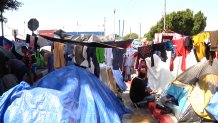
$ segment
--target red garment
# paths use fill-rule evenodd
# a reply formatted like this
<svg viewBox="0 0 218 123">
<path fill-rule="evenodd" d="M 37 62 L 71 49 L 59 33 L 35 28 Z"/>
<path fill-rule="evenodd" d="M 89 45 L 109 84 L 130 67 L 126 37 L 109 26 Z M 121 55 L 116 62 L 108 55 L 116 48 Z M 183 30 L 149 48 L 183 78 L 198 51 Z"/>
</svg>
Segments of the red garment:
<svg viewBox="0 0 218 123">
<path fill-rule="evenodd" d="M 178 40 L 172 40 L 173 45 L 175 45 L 174 48 L 176 52 L 176 56 L 182 56 L 182 59 L 181 70 L 184 71 L 186 70 L 186 59 L 187 55 L 191 52 L 185 48 L 184 45 L 185 38 L 182 38 Z M 170 71 L 173 71 L 173 63 L 174 59 L 171 59 L 170 64 Z"/>
</svg>

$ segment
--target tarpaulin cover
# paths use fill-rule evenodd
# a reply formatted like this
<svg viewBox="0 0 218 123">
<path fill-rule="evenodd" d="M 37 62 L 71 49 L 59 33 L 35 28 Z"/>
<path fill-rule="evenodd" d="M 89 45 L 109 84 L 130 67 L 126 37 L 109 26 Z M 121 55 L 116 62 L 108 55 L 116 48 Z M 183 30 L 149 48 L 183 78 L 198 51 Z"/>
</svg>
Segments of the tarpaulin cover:
<svg viewBox="0 0 218 123">
<path fill-rule="evenodd" d="M 0 104 L 0 114 L 2 123 L 4 117 L 4 123 L 15 122 L 20 122 L 31 123 L 29 122 L 46 123 L 60 122 L 69 123 L 118 123 L 122 122 L 122 115 L 126 113 L 131 113 L 131 111 L 125 108 L 125 107 L 109 88 L 102 82 L 93 74 L 82 68 L 75 66 L 68 66 L 52 72 L 40 80 L 30 89 L 26 90 L 21 89 L 29 88 L 26 84 L 22 82 L 17 86 L 13 88 L 7 92 L 1 97 Z"/>
<path fill-rule="evenodd" d="M 2 36 L 0 36 L 0 46 L 3 46 L 4 48 L 9 49 L 12 47 L 12 44 L 13 44 L 12 41 L 8 40 L 8 39 Z M 4 46 L 3 45 L 4 45 Z"/>
<path fill-rule="evenodd" d="M 127 88 L 127 86 L 125 82 L 124 81 L 122 74 L 120 70 L 113 70 L 114 77 L 116 81 L 117 86 L 118 84 L 119 89 L 122 89 L 120 90 L 125 91 Z"/>
<path fill-rule="evenodd" d="M 200 118 L 194 111 L 189 100 L 188 99 L 189 93 L 191 89 L 191 86 L 181 83 L 177 81 L 174 81 L 169 87 L 166 91 L 166 94 L 170 95 L 174 97 L 174 99 L 178 101 L 178 105 L 174 105 L 176 104 L 170 102 L 166 102 L 164 101 L 166 97 L 164 96 L 160 99 L 163 101 L 161 101 L 166 107 L 170 108 L 175 116 L 179 122 L 195 122 L 200 120 Z"/>
<path fill-rule="evenodd" d="M 209 112 L 216 120 L 217 122 L 218 120 L 218 91 L 217 91 L 210 101 L 210 102 L 206 108 L 207 112 Z"/>
<path fill-rule="evenodd" d="M 117 47 L 112 45 L 101 42 L 91 42 L 85 41 L 83 42 L 75 40 L 67 39 L 63 39 L 53 38 L 41 35 L 40 36 L 50 41 L 64 43 L 68 43 L 76 45 L 86 46 L 95 47 L 110 48 L 118 48 L 123 49 L 121 47 Z"/>
<path fill-rule="evenodd" d="M 7 117 L 11 116 L 9 115 L 5 115 L 6 110 L 7 112 L 8 106 L 9 108 L 11 104 L 12 105 L 16 98 L 20 97 L 18 96 L 21 96 L 22 92 L 21 91 L 25 89 L 29 89 L 31 88 L 27 83 L 23 82 L 20 83 L 20 84 L 14 87 L 3 94 L 0 98 L 0 122 L 3 123 L 4 123 L 4 119 L 4 116 Z M 8 123 L 6 122 L 9 121 L 11 120 L 9 119 L 5 119 L 7 120 L 5 123 Z M 17 113 L 19 112 L 14 112 Z M 19 104 L 18 105 L 19 107 Z"/>
</svg>

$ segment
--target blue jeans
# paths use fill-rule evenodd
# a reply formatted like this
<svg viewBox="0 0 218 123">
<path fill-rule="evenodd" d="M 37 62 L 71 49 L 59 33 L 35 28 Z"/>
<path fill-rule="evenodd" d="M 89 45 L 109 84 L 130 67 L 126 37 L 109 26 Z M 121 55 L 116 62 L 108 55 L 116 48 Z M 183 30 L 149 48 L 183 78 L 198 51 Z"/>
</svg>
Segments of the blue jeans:
<svg viewBox="0 0 218 123">
<path fill-rule="evenodd" d="M 150 96 L 146 96 L 142 101 L 137 102 L 138 105 L 148 103 L 146 102 L 150 102 L 155 101 L 155 95 L 148 95 Z"/>
<path fill-rule="evenodd" d="M 150 101 L 155 101 L 155 95 L 148 95 L 150 96 L 146 96 L 143 100 L 143 101 L 152 102 Z"/>
</svg>

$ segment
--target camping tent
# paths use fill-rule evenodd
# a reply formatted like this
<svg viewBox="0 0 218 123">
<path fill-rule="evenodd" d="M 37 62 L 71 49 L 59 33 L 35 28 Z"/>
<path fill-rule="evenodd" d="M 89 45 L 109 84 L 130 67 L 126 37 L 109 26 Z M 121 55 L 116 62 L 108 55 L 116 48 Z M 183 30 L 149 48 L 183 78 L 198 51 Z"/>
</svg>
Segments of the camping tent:
<svg viewBox="0 0 218 123">
<path fill-rule="evenodd" d="M 191 118 L 188 116 L 192 116 L 192 120 L 196 120 L 199 119 L 198 117 L 209 120 L 214 120 L 214 117 L 217 117 L 218 115 L 217 113 L 213 114 L 209 114 L 212 112 L 208 112 L 207 113 L 206 108 L 211 102 L 210 102 L 213 96 L 217 93 L 218 81 L 218 60 L 214 59 L 211 64 L 211 61 L 200 62 L 188 69 L 177 77 L 162 96 L 163 101 L 166 96 L 168 95 L 173 96 L 174 100 L 179 104 L 177 105 L 172 104 L 168 101 L 165 105 L 172 109 L 179 121 L 183 121 Z M 212 102 L 214 105 L 214 100 L 213 98 Z M 190 111 L 194 111 L 195 112 L 190 112 Z M 216 102 L 218 101 L 216 98 Z M 213 110 L 212 113 L 214 113 Z"/>
<path fill-rule="evenodd" d="M 75 66 L 68 66 L 52 72 L 38 81 L 32 88 L 27 83 L 23 82 L 6 92 L 0 99 L 0 122 L 32 122 L 62 122 L 89 123 L 121 123 L 123 114 L 127 113 L 131 113 L 131 111 L 125 108 L 125 107 L 110 89 L 94 75 L 82 68 Z"/>
<path fill-rule="evenodd" d="M 12 41 L 9 40 L 10 40 L 4 37 L 4 36 L 0 36 L 0 46 L 3 46 L 4 48 L 9 49 L 12 47 L 12 44 L 13 44 Z M 3 45 L 4 45 L 4 46 Z"/>
<path fill-rule="evenodd" d="M 12 53 L 8 50 L 4 48 L 1 46 L 0 47 L 0 51 L 4 56 L 9 58 L 12 59 L 17 58 L 12 54 L 14 53 Z"/>
</svg>

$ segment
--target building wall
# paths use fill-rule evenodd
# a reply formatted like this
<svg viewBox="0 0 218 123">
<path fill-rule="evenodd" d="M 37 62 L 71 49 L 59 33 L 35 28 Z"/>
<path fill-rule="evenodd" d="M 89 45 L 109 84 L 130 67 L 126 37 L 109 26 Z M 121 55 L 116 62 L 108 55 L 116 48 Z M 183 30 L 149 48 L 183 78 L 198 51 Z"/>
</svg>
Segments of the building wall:
<svg viewBox="0 0 218 123">
<path fill-rule="evenodd" d="M 40 30 L 38 31 L 39 35 L 42 35 L 50 37 L 54 37 L 54 30 Z"/>
</svg>

